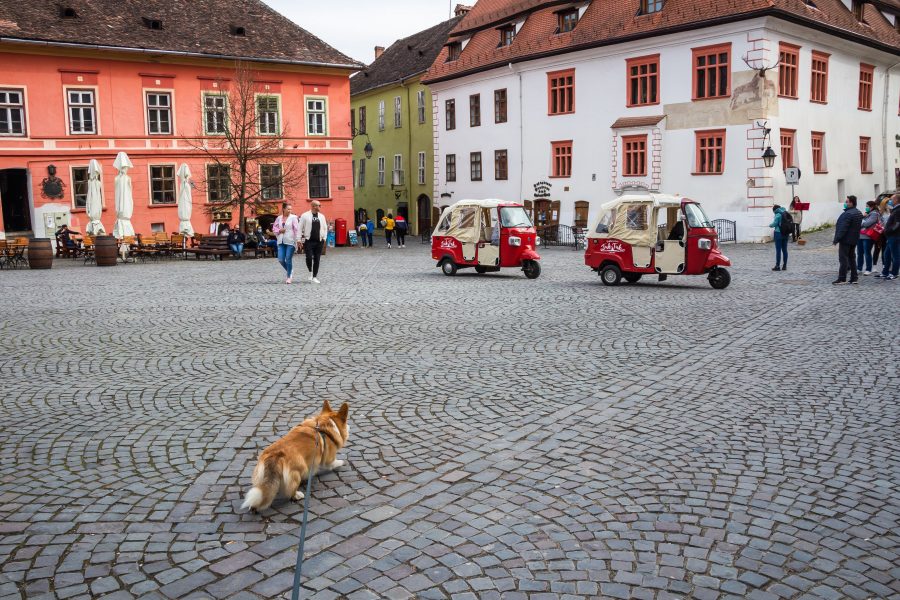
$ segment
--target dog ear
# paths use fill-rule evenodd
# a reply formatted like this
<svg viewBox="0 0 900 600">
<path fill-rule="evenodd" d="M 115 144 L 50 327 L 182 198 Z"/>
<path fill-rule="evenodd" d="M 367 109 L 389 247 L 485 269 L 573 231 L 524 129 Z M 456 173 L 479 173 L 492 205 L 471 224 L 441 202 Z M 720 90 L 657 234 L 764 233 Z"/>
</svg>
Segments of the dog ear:
<svg viewBox="0 0 900 600">
<path fill-rule="evenodd" d="M 348 416 L 349 410 L 349 406 L 347 402 L 344 402 L 341 406 L 338 413 L 339 418 L 346 422 Z"/>
<path fill-rule="evenodd" d="M 324 413 L 328 412 L 332 412 L 332 410 L 329 403 L 327 399 L 325 399 L 323 404 L 322 411 L 320 412 Z"/>
</svg>

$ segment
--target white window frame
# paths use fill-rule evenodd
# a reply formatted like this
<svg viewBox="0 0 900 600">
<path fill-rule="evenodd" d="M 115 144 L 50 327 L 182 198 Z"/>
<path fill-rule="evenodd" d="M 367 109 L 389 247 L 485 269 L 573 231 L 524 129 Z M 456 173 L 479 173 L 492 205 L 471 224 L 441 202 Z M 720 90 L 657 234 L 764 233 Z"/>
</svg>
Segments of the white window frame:
<svg viewBox="0 0 900 600">
<path fill-rule="evenodd" d="M 81 211 L 86 210 L 86 203 L 85 201 L 85 206 L 77 206 L 76 201 L 76 191 L 74 173 L 75 169 L 84 169 L 87 174 L 88 172 L 88 182 L 89 180 L 89 165 L 80 165 L 74 164 L 69 166 L 69 171 L 71 186 L 71 204 L 72 210 L 76 210 Z M 101 187 L 101 198 L 103 201 L 104 197 L 102 186 Z M 85 200 L 86 201 L 87 191 L 86 189 Z"/>
<path fill-rule="evenodd" d="M 284 200 L 284 178 L 283 165 L 280 163 L 261 163 L 259 167 L 260 200 L 266 202 L 271 201 Z M 263 167 L 278 167 L 280 173 L 279 180 L 279 195 L 274 197 L 267 197 L 263 182 Z"/>
<path fill-rule="evenodd" d="M 326 166 L 328 175 L 328 186 L 327 195 L 323 197 L 313 197 L 311 187 L 312 181 L 312 177 L 307 176 L 308 182 L 307 190 L 310 200 L 323 200 L 332 198 L 331 191 L 331 182 L 332 184 L 331 176 L 330 163 L 326 162 L 315 162 L 308 164 L 307 169 L 312 166 Z"/>
<path fill-rule="evenodd" d="M 17 110 L 21 110 L 22 133 L 17 133 L 12 132 L 6 133 L 0 132 L 0 137 L 28 138 L 29 129 L 27 120 L 28 116 L 28 112 L 26 109 L 27 102 L 25 86 L 12 86 L 0 85 L 0 93 L 15 93 L 20 95 L 21 104 L 7 102 L 0 105 L 0 111 L 7 111 L 7 121 L 12 124 L 12 111 Z"/>
<path fill-rule="evenodd" d="M 418 153 L 418 176 L 417 180 L 419 185 L 425 185 L 426 153 L 422 151 Z"/>
<path fill-rule="evenodd" d="M 378 171 L 377 186 L 385 186 L 385 156 L 378 156 Z"/>
<path fill-rule="evenodd" d="M 282 115 L 282 109 L 281 94 L 271 93 L 256 93 L 254 99 L 254 106 L 256 121 L 257 134 L 261 136 L 276 136 L 281 133 Z M 275 131 L 263 131 L 261 119 L 261 115 L 259 111 L 259 104 L 260 98 L 274 98 L 276 102 L 275 119 L 274 127 Z"/>
<path fill-rule="evenodd" d="M 324 137 L 328 135 L 328 117 L 329 109 L 327 96 L 322 96 L 313 95 L 309 96 L 304 96 L 304 110 L 307 136 Z M 315 115 L 321 115 L 321 131 L 312 131 L 310 124 L 310 116 Z M 310 111 L 309 102 L 322 102 L 322 110 Z M 326 164 L 324 163 L 316 163 L 319 164 Z"/>
<path fill-rule="evenodd" d="M 209 136 L 225 136 L 228 126 L 229 99 L 227 94 L 222 92 L 212 92 L 206 91 L 202 93 L 202 105 L 203 109 L 202 118 L 204 135 Z M 207 126 L 208 124 L 207 115 L 210 108 L 206 105 L 207 99 L 212 97 L 224 99 L 224 105 L 221 109 L 224 115 L 222 121 L 223 132 L 218 132 L 210 131 Z M 212 110 L 219 111 L 218 107 L 213 107 Z"/>
<path fill-rule="evenodd" d="M 174 163 L 160 162 L 162 163 L 148 164 L 147 167 L 148 179 L 149 201 L 149 206 L 176 206 L 178 197 L 178 188 L 177 165 Z M 158 203 L 153 201 L 153 184 L 152 169 L 155 167 L 172 167 L 173 197 L 173 202 L 168 203 L 160 202 Z"/>
<path fill-rule="evenodd" d="M 385 131 L 385 104 L 382 99 L 378 104 L 378 131 Z"/>
<path fill-rule="evenodd" d="M 402 100 L 401 96 L 394 96 L 394 128 L 402 128 Z"/>
<path fill-rule="evenodd" d="M 417 107 L 418 123 L 423 125 L 426 121 L 425 102 L 425 90 L 419 90 L 417 93 Z"/>
<path fill-rule="evenodd" d="M 66 121 L 67 130 L 69 135 L 100 135 L 100 125 L 97 118 L 99 114 L 99 103 L 98 99 L 97 86 L 64 86 L 64 93 Z M 73 107 L 82 109 L 89 108 L 92 110 L 92 115 L 93 131 L 74 131 L 72 125 L 72 111 Z M 75 92 L 87 92 L 91 93 L 92 99 L 92 104 L 78 104 L 72 105 L 70 102 L 70 93 Z"/>
<path fill-rule="evenodd" d="M 169 136 L 174 135 L 175 128 L 174 123 L 174 90 L 166 89 L 144 88 L 144 103 L 146 126 L 147 136 Z M 160 95 L 168 96 L 169 102 L 169 106 L 164 108 L 168 110 L 169 122 L 169 132 L 157 132 L 155 133 L 151 131 L 151 119 L 150 110 L 164 110 L 158 106 L 150 106 L 150 95 L 162 96 Z"/>
<path fill-rule="evenodd" d="M 209 181 L 210 177 L 209 172 L 210 167 L 226 166 L 213 162 L 207 162 L 204 166 L 204 171 L 206 186 L 206 200 L 208 204 L 221 204 L 230 200 L 212 201 L 210 198 L 210 192 Z M 231 196 L 230 175 L 227 181 L 228 190 L 228 195 Z M 232 167 L 228 166 L 226 167 L 229 169 Z"/>
</svg>

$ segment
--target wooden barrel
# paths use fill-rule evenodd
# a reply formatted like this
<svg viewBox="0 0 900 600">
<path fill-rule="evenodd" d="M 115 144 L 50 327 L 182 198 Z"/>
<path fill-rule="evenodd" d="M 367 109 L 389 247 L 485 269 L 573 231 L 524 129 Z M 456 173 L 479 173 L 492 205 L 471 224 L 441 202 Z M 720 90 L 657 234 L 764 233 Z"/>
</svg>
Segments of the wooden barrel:
<svg viewBox="0 0 900 600">
<path fill-rule="evenodd" d="M 34 238 L 29 241 L 27 256 L 30 269 L 52 269 L 53 253 L 50 238 Z"/>
<path fill-rule="evenodd" d="M 116 238 L 112 236 L 99 236 L 94 239 L 96 266 L 115 266 L 117 262 L 118 247 Z"/>
</svg>

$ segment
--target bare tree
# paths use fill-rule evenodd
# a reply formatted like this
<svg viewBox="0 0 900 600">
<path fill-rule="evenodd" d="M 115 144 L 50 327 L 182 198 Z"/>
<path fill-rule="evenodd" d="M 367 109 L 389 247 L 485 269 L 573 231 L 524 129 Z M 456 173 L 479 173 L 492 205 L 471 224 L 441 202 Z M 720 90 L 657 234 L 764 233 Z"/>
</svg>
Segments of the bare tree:
<svg viewBox="0 0 900 600">
<path fill-rule="evenodd" d="M 306 174 L 304 165 L 290 152 L 287 123 L 283 119 L 277 95 L 267 95 L 258 80 L 259 76 L 240 61 L 229 79 L 220 79 L 217 91 L 204 94 L 201 101 L 199 130 L 194 138 L 186 140 L 188 144 L 203 154 L 210 169 L 205 170 L 202 179 L 211 200 L 204 209 L 210 214 L 229 209 L 238 209 L 240 229 L 244 230 L 246 214 L 251 210 L 258 212 L 270 202 L 279 201 L 286 197 L 287 190 L 295 188 L 304 181 Z"/>
</svg>

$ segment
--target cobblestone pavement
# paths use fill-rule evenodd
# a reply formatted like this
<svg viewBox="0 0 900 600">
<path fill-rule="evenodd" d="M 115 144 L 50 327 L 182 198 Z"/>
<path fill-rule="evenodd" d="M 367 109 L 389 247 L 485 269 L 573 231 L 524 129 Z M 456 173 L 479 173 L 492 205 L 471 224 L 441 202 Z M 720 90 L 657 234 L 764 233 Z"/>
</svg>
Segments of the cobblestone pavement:
<svg viewBox="0 0 900 600">
<path fill-rule="evenodd" d="M 897 310 L 900 284 L 864 278 L 860 286 L 831 287 L 838 262 L 824 232 L 802 250 L 792 246 L 789 272 L 771 273 L 773 246 L 727 246 L 736 264 L 732 287 L 716 292 L 700 277 L 606 288 L 570 249 L 545 249 L 543 276 L 532 282 L 518 273 L 441 275 L 417 241 L 405 249 L 335 250 L 324 258 L 322 285 L 282 285 L 276 261 L 172 261 L 101 269 L 68 263 L 47 271 L 0 272 L 2 423 L 0 427 L 0 596 L 7 598 L 273 598 L 290 592 L 301 508 L 284 501 L 258 517 L 237 510 L 258 452 L 319 406 L 322 398 L 351 402 L 351 437 L 344 469 L 315 481 L 304 574 L 305 598 L 575 599 L 580 598 L 900 598 L 900 494 Z"/>
</svg>

